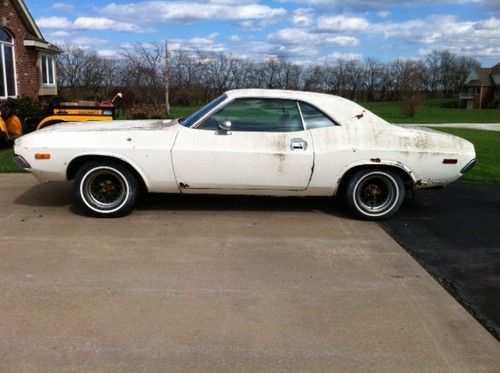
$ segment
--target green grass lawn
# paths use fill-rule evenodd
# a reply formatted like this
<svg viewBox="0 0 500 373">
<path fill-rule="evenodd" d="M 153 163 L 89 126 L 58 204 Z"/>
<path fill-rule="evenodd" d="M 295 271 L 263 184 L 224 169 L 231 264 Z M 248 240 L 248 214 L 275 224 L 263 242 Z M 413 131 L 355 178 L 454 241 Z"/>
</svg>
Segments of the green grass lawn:
<svg viewBox="0 0 500 373">
<path fill-rule="evenodd" d="M 173 106 L 171 109 L 170 113 L 167 117 L 173 119 L 181 118 L 185 118 L 189 116 L 200 108 L 202 106 Z"/>
<path fill-rule="evenodd" d="M 23 170 L 12 162 L 13 150 L 11 149 L 0 149 L 0 173 L 25 172 Z"/>
<path fill-rule="evenodd" d="M 500 132 L 478 130 L 464 129 L 439 128 L 439 130 L 448 133 L 461 137 L 468 140 L 474 144 L 476 151 L 477 164 L 471 171 L 463 176 L 460 180 L 475 182 L 489 182 L 500 183 Z"/>
<path fill-rule="evenodd" d="M 469 110 L 456 108 L 457 101 L 438 99 L 428 99 L 423 102 L 420 108 L 420 112 L 413 118 L 409 118 L 403 115 L 398 102 L 360 102 L 360 104 L 384 119 L 392 123 L 500 123 L 500 109 Z M 443 104 L 453 105 L 453 108 L 443 108 Z"/>
</svg>

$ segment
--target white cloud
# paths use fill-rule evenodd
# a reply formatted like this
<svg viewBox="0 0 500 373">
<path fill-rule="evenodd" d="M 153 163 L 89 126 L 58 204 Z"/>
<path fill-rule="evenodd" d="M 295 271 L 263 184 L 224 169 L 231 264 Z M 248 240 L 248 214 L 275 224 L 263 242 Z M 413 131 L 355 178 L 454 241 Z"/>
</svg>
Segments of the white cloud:
<svg viewBox="0 0 500 373">
<path fill-rule="evenodd" d="M 211 41 L 216 40 L 220 37 L 220 33 L 219 32 L 215 32 L 213 33 L 212 33 L 208 35 L 208 39 L 213 40 Z"/>
<path fill-rule="evenodd" d="M 106 58 L 119 58 L 120 56 L 117 52 L 116 50 L 110 49 L 105 49 L 101 50 L 97 50 L 97 54 L 101 57 Z"/>
<path fill-rule="evenodd" d="M 432 5 L 441 3 L 442 4 L 459 4 L 479 2 L 482 3 L 489 3 L 493 4 L 496 0 L 279 0 L 283 3 L 297 3 L 314 5 L 319 6 L 327 6 L 330 8 L 340 8 L 360 10 L 377 9 L 397 5 L 416 6 L 430 4 Z"/>
<path fill-rule="evenodd" d="M 58 17 L 54 16 L 52 17 L 44 17 L 40 18 L 36 21 L 38 25 L 43 28 L 52 29 L 75 30 L 88 30 L 92 31 L 101 30 L 107 30 L 131 32 L 141 32 L 145 31 L 138 26 L 132 23 L 123 22 L 119 22 L 103 17 L 78 17 L 73 21 L 72 21 L 65 17 Z"/>
<path fill-rule="evenodd" d="M 50 17 L 45 17 L 39 18 L 36 22 L 39 27 L 46 28 L 61 28 L 68 29 L 72 28 L 73 25 L 71 21 L 70 21 L 65 17 L 59 17 L 54 16 Z"/>
<path fill-rule="evenodd" d="M 318 56 L 319 51 L 316 47 L 309 45 L 283 45 L 260 41 L 250 41 L 244 45 L 244 50 L 255 60 L 260 60 L 271 57 L 278 57 L 293 58 L 309 56 Z"/>
<path fill-rule="evenodd" d="M 285 28 L 273 33 L 269 34 L 268 39 L 271 43 L 289 45 L 308 45 L 319 46 L 323 45 L 348 46 L 354 46 L 359 44 L 359 40 L 357 38 L 350 36 L 337 35 L 326 33 L 315 33 L 299 28 Z"/>
<path fill-rule="evenodd" d="M 458 21 L 455 16 L 447 15 L 437 15 L 422 19 L 418 19 L 397 23 L 388 23 L 374 24 L 370 29 L 372 32 L 381 34 L 387 39 L 399 39 L 408 43 L 429 45 L 429 47 L 440 49 L 449 49 L 457 53 L 465 55 L 478 56 L 493 56 L 500 57 L 500 19 L 492 17 L 491 18 L 478 21 Z"/>
<path fill-rule="evenodd" d="M 326 36 L 324 40 L 325 43 L 339 46 L 348 47 L 359 45 L 360 43 L 359 39 L 356 38 L 351 36 Z"/>
<path fill-rule="evenodd" d="M 340 15 L 336 16 L 323 16 L 318 18 L 318 28 L 323 31 L 335 31 L 339 32 L 350 31 L 357 31 L 366 30 L 370 24 L 365 18 L 344 16 L 345 15 Z"/>
<path fill-rule="evenodd" d="M 309 8 L 307 9 L 301 8 L 295 10 L 292 17 L 292 22 L 295 26 L 304 27 L 308 27 L 312 26 L 315 20 L 315 13 L 314 9 Z"/>
<path fill-rule="evenodd" d="M 330 54 L 319 59 L 320 62 L 326 63 L 330 63 L 340 59 L 345 60 L 358 60 L 362 59 L 362 55 L 357 53 L 347 53 L 335 52 L 331 54 Z"/>
<path fill-rule="evenodd" d="M 57 3 L 52 4 L 52 9 L 64 11 L 73 11 L 74 9 L 74 5 L 66 3 L 59 2 Z"/>
<path fill-rule="evenodd" d="M 137 25 L 130 23 L 123 22 L 119 22 L 112 20 L 108 18 L 100 17 L 77 17 L 74 22 L 74 26 L 76 29 L 99 30 L 111 30 L 118 31 L 137 32 L 141 29 Z"/>
<path fill-rule="evenodd" d="M 220 35 L 217 33 L 213 33 L 205 37 L 195 37 L 187 40 L 181 39 L 169 39 L 169 49 L 173 51 L 177 50 L 181 50 L 191 52 L 226 52 L 226 48 L 224 44 L 217 41 Z M 133 47 L 129 44 L 121 46 L 124 48 L 130 48 Z"/>
<path fill-rule="evenodd" d="M 381 11 L 377 12 L 378 17 L 382 18 L 386 18 L 390 16 L 393 13 L 390 11 Z"/>
<path fill-rule="evenodd" d="M 94 37 L 80 36 L 81 37 L 72 38 L 71 40 L 71 44 L 78 46 L 84 46 L 91 47 L 107 45 L 108 41 L 104 39 Z"/>
<path fill-rule="evenodd" d="M 68 37 L 72 35 L 71 32 L 60 30 L 52 32 L 49 35 L 50 39 L 54 40 L 55 39 L 63 39 Z"/>
<path fill-rule="evenodd" d="M 153 24 L 167 22 L 176 22 L 189 23 L 197 21 L 218 21 L 222 20 L 227 21 L 263 20 L 282 19 L 288 14 L 285 8 L 273 8 L 269 6 L 253 3 L 220 0 L 206 3 L 198 1 L 175 1 L 171 2 L 163 1 L 148 1 L 123 4 L 112 3 L 104 7 L 101 12 L 111 18 L 115 19 L 134 20 L 139 19 L 144 23 Z"/>
<path fill-rule="evenodd" d="M 497 0 L 476 0 L 480 5 L 487 9 L 489 9 L 495 11 L 500 11 L 500 2 Z"/>
</svg>

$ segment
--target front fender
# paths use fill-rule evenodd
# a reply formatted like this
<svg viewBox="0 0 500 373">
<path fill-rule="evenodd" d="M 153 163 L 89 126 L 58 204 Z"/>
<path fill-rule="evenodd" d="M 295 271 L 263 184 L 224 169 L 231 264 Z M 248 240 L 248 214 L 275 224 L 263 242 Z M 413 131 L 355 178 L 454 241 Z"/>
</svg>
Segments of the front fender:
<svg viewBox="0 0 500 373">
<path fill-rule="evenodd" d="M 113 153 L 109 152 L 84 152 L 73 156 L 66 164 L 66 176 L 69 181 L 69 177 L 72 165 L 80 159 L 85 158 L 91 159 L 92 158 L 102 158 L 115 159 L 125 163 L 134 169 L 134 171 L 141 177 L 147 190 L 150 190 L 150 183 L 144 172 L 141 169 L 134 161 L 127 157 Z"/>
</svg>

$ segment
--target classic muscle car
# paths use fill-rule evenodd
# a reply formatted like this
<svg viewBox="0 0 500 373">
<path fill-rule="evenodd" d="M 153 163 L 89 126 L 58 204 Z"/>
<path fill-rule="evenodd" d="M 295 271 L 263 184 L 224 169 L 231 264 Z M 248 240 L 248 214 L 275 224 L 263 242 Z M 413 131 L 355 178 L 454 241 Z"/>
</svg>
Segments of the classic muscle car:
<svg viewBox="0 0 500 373">
<path fill-rule="evenodd" d="M 408 128 L 390 124 L 357 104 L 341 97 L 324 94 L 293 91 L 252 89 L 228 91 L 186 119 L 172 120 L 117 121 L 110 123 L 95 123 L 55 125 L 21 137 L 15 141 L 15 161 L 41 181 L 73 180 L 75 200 L 91 214 L 100 217 L 115 217 L 125 215 L 132 210 L 140 192 L 298 196 L 342 196 L 355 217 L 372 220 L 382 219 L 393 215 L 400 207 L 406 192 L 421 188 L 438 188 L 454 181 L 475 165 L 475 150 L 471 143 L 455 136 L 418 128 Z"/>
</svg>

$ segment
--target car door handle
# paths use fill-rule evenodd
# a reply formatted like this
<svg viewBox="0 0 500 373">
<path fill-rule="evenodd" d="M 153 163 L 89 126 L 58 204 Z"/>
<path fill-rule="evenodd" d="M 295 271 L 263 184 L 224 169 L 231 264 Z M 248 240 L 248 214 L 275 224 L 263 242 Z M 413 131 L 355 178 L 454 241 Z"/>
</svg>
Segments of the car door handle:
<svg viewBox="0 0 500 373">
<path fill-rule="evenodd" d="M 292 151 L 297 150 L 306 150 L 308 145 L 306 141 L 302 139 L 298 138 L 296 138 L 291 140 L 291 149 Z"/>
</svg>

